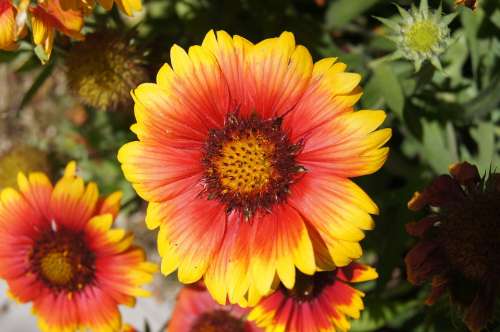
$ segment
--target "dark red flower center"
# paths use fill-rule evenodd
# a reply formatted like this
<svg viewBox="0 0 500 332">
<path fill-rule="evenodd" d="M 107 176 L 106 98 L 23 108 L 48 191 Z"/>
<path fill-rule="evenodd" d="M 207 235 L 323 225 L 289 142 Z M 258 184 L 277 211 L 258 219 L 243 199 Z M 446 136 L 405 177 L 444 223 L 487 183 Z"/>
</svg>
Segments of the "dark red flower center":
<svg viewBox="0 0 500 332">
<path fill-rule="evenodd" d="M 245 119 L 235 113 L 231 113 L 227 116 L 224 128 L 210 130 L 206 144 L 202 162 L 205 168 L 204 180 L 205 194 L 208 199 L 216 199 L 226 205 L 228 213 L 234 210 L 240 212 L 247 220 L 259 210 L 269 211 L 274 204 L 279 204 L 285 200 L 290 190 L 290 185 L 305 171 L 304 167 L 297 164 L 295 158 L 303 146 L 303 142 L 293 144 L 282 130 L 281 125 L 281 118 L 275 118 L 268 120 L 262 120 L 256 113 Z"/>
<path fill-rule="evenodd" d="M 50 288 L 59 291 L 63 290 L 73 292 L 81 289 L 93 280 L 95 271 L 95 256 L 85 243 L 84 234 L 61 230 L 56 231 L 48 230 L 42 234 L 35 244 L 32 252 L 30 256 L 30 260 L 33 272 L 36 273 L 41 281 Z"/>
<path fill-rule="evenodd" d="M 475 192 L 468 192 L 466 198 L 452 209 L 442 212 L 443 218 L 439 237 L 443 244 L 447 256 L 453 268 L 463 273 L 466 278 L 475 281 L 482 281 L 485 277 L 494 275 L 500 279 L 500 210 L 498 206 L 500 202 L 500 192 L 479 190 Z"/>
<path fill-rule="evenodd" d="M 245 325 L 244 321 L 233 316 L 227 311 L 223 310 L 214 310 L 216 311 L 207 312 L 198 317 L 192 326 L 189 332 L 245 332 Z"/>
<path fill-rule="evenodd" d="M 311 276 L 304 274 L 299 271 L 296 271 L 296 279 L 295 283 L 294 288 L 290 290 L 282 286 L 282 291 L 283 291 L 297 300 L 297 301 L 302 302 L 310 301 L 319 296 L 322 292 L 325 287 L 335 282 L 335 272 L 318 272 Z"/>
</svg>

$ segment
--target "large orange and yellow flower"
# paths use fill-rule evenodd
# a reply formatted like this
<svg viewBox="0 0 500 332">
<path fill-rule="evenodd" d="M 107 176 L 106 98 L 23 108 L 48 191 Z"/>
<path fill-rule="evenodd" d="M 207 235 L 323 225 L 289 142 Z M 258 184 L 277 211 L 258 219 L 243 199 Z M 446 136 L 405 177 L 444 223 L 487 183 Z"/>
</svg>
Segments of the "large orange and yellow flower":
<svg viewBox="0 0 500 332">
<path fill-rule="evenodd" d="M 185 287 L 179 292 L 175 308 L 170 321 L 167 327 L 166 332 L 232 332 L 259 332 L 263 331 L 253 323 L 246 320 L 248 310 L 242 308 L 236 305 L 221 305 L 215 302 L 202 284 L 196 284 Z"/>
<path fill-rule="evenodd" d="M 352 263 L 348 266 L 328 272 L 319 272 L 312 276 L 300 275 L 292 291 L 282 287 L 278 291 L 263 299 L 249 314 L 248 319 L 254 321 L 268 332 L 284 331 L 289 332 L 302 332 L 347 331 L 351 328 L 347 317 L 358 319 L 364 307 L 362 300 L 364 293 L 348 285 L 351 283 L 367 281 L 377 278 L 377 272 L 372 268 L 356 263 Z"/>
<path fill-rule="evenodd" d="M 0 50 L 5 50 L 10 51 L 15 50 L 18 46 L 16 42 L 17 39 L 16 34 L 16 9 L 11 0 L 0 0 Z"/>
<path fill-rule="evenodd" d="M 259 297 L 270 292 L 276 275 L 287 288 L 294 288 L 296 268 L 307 275 L 345 265 L 363 254 L 359 242 L 373 225 L 371 215 L 378 212 L 377 205 L 349 178 L 376 172 L 386 160 L 388 149 L 383 146 L 391 136 L 390 129 L 376 130 L 385 120 L 384 111 L 352 110 L 362 93 L 358 85 L 361 75 L 345 72 L 346 65 L 331 57 L 314 63 L 306 47 L 295 44 L 293 33 L 285 32 L 281 36 L 254 44 L 239 36 L 232 37 L 222 31 L 209 31 L 201 46 L 191 46 L 188 53 L 175 44 L 171 50 L 171 65 L 165 64 L 158 73 L 156 83 L 142 84 L 133 91 L 137 123 L 131 127 L 140 140 L 122 146 L 118 154 L 124 173 L 141 197 L 149 202 L 146 223 L 151 230 L 160 226 L 158 241 L 164 275 L 177 270 L 181 283 L 192 283 L 204 277 L 207 288 L 219 303 L 255 304 Z"/>
<path fill-rule="evenodd" d="M 116 331 L 120 329 L 121 322 L 118 304 L 134 305 L 135 296 L 145 296 L 149 293 L 140 287 L 150 281 L 156 268 L 154 264 L 146 262 L 143 250 L 132 245 L 133 236 L 120 229 L 111 229 L 113 220 L 119 210 L 120 192 L 100 200 L 96 184 L 92 183 L 85 186 L 83 180 L 75 175 L 76 164 L 72 161 L 66 168 L 64 176 L 54 187 L 43 173 L 19 174 L 18 178 L 19 192 L 12 188 L 3 189 L 0 196 L 0 276 L 7 281 L 11 295 L 21 303 L 32 302 L 34 312 L 38 317 L 39 325 L 42 331 L 72 331 L 89 328 L 96 331 Z"/>
</svg>

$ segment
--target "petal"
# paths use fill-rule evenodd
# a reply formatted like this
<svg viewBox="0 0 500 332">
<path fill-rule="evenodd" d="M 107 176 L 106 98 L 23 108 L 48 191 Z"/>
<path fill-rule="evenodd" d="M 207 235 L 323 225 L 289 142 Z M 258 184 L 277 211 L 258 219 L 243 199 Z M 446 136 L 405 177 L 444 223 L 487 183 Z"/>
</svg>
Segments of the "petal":
<svg viewBox="0 0 500 332">
<path fill-rule="evenodd" d="M 336 266 L 345 266 L 353 259 L 359 258 L 362 252 L 358 242 L 365 236 L 362 230 L 373 229 L 373 221 L 370 215 L 378 212 L 377 206 L 373 202 L 359 187 L 349 180 L 326 175 L 312 173 L 307 174 L 294 185 L 288 201 L 293 206 L 303 215 L 322 238 Z"/>
<path fill-rule="evenodd" d="M 225 231 L 226 218 L 224 206 L 216 202 L 199 198 L 199 192 L 197 188 L 192 188 L 191 190 L 167 202 L 161 204 L 161 208 L 157 209 L 157 217 L 161 222 L 158 238 L 159 253 L 162 258 L 162 273 L 167 275 L 177 269 L 179 280 L 184 283 L 190 283 L 198 281 L 206 271 L 213 258 L 215 253 L 220 247 Z"/>
<path fill-rule="evenodd" d="M 85 186 L 83 180 L 79 177 L 73 176 L 74 172 L 71 162 L 68 166 L 64 177 L 58 181 L 54 188 L 50 203 L 51 210 L 54 221 L 74 230 L 81 230 L 93 214 L 96 208 L 99 195 L 97 185 L 92 182 Z"/>
<path fill-rule="evenodd" d="M 0 0 L 0 50 L 4 50 L 9 51 L 15 50 L 18 46 L 16 42 L 16 24 L 15 20 L 16 10 L 14 6 L 10 0 Z"/>
<path fill-rule="evenodd" d="M 118 159 L 122 164 L 122 168 L 126 178 L 133 184 L 138 194 L 146 200 L 151 201 L 164 201 L 177 196 L 195 185 L 202 177 L 203 168 L 201 162 L 202 157 L 200 151 L 179 149 L 173 148 L 169 146 L 155 145 L 136 141 L 127 144 L 122 147 L 118 154 Z"/>
<path fill-rule="evenodd" d="M 345 73 L 346 65 L 342 63 L 338 62 L 336 58 L 327 58 L 319 61 L 314 64 L 312 76 L 308 86 L 301 99 L 290 113 L 285 116 L 283 125 L 290 133 L 291 139 L 295 141 L 306 137 L 316 128 L 325 123 L 330 121 L 340 114 L 352 111 L 352 106 L 358 101 L 362 94 L 361 89 L 357 87 L 360 80 L 360 76 L 352 73 Z"/>
<path fill-rule="evenodd" d="M 210 51 L 216 58 L 228 87 L 232 105 L 230 109 L 237 108 L 244 110 L 249 108 L 249 99 L 246 90 L 246 81 L 245 60 L 248 54 L 254 45 L 243 37 L 237 36 L 232 37 L 224 31 L 217 31 L 217 34 L 212 30 L 207 33 L 203 41 L 202 47 Z"/>
<path fill-rule="evenodd" d="M 50 201 L 53 188 L 51 183 L 47 176 L 42 173 L 37 172 L 35 173 L 30 173 L 28 178 L 22 173 L 18 173 L 18 184 L 20 191 L 24 197 L 39 213 L 47 218 L 50 218 Z"/>
<path fill-rule="evenodd" d="M 266 294 L 270 291 L 276 272 L 282 281 L 288 288 L 292 288 L 295 282 L 295 267 L 307 274 L 313 274 L 315 270 L 314 253 L 310 239 L 303 221 L 299 214 L 295 210 L 289 206 L 278 206 L 274 207 L 273 211 L 253 221 L 253 236 L 251 246 L 251 262 L 250 267 L 252 271 L 252 278 L 258 290 L 261 294 Z"/>
<path fill-rule="evenodd" d="M 345 282 L 362 282 L 377 279 L 378 275 L 375 269 L 369 266 L 353 262 L 347 266 L 337 269 L 336 277 Z"/>
<path fill-rule="evenodd" d="M 444 273 L 447 269 L 447 264 L 445 259 L 443 259 L 440 252 L 439 243 L 431 240 L 422 240 L 409 251 L 405 258 L 406 267 L 408 280 L 415 285 L 419 285 L 421 284 L 435 275 Z"/>
<path fill-rule="evenodd" d="M 281 115 L 293 109 L 302 97 L 309 83 L 312 73 L 313 65 L 311 56 L 306 48 L 300 45 L 296 46 L 293 34 L 289 32 L 284 32 L 277 38 L 272 38 L 264 40 L 252 47 L 246 59 L 246 69 L 248 72 L 248 87 L 251 100 L 252 111 L 255 111 L 264 118 L 268 118 Z"/>
<path fill-rule="evenodd" d="M 354 177 L 373 173 L 383 165 L 388 156 L 388 148 L 381 148 L 391 138 L 391 129 L 384 129 L 373 131 L 385 120 L 385 113 L 381 111 L 359 111 L 344 114 L 317 128 L 305 141 L 304 149 L 298 158 L 298 162 L 308 169 L 319 169 L 343 177 Z"/>
</svg>

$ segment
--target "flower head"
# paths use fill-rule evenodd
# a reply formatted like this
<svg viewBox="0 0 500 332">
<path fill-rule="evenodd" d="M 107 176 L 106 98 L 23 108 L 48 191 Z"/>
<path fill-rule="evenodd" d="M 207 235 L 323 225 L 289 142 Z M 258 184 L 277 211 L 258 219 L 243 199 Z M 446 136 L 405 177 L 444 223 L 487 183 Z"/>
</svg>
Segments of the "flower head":
<svg viewBox="0 0 500 332">
<path fill-rule="evenodd" d="M 133 305 L 135 297 L 149 295 L 141 286 L 149 282 L 156 268 L 154 264 L 145 261 L 145 254 L 141 249 L 132 245 L 133 236 L 120 229 L 111 229 L 112 223 L 119 209 L 120 193 L 115 193 L 106 198 L 100 198 L 95 183 L 85 186 L 83 180 L 75 175 L 76 164 L 72 162 L 67 165 L 63 178 L 53 186 L 43 173 L 32 173 L 27 176 L 20 172 L 18 177 L 19 191 L 11 188 L 4 189 L 0 195 L 0 276 L 7 281 L 12 296 L 22 303 L 33 302 L 33 312 L 38 316 L 39 325 L 42 331 L 72 331 L 89 328 L 98 331 L 118 331 L 121 323 L 118 304 Z"/>
<path fill-rule="evenodd" d="M 373 225 L 371 214 L 378 213 L 377 206 L 350 178 L 376 172 L 386 160 L 388 148 L 382 146 L 390 139 L 391 129 L 376 130 L 386 118 L 383 111 L 353 111 L 353 106 L 362 94 L 358 85 L 361 75 L 345 72 L 346 65 L 331 57 L 314 63 L 306 48 L 295 44 L 294 35 L 288 32 L 255 44 L 239 36 L 232 37 L 222 31 L 209 31 L 201 46 L 191 46 L 188 53 L 176 45 L 171 48 L 172 67 L 166 63 L 158 73 L 157 83 L 142 84 L 133 91 L 137 123 L 132 128 L 140 140 L 126 144 L 117 154 L 126 177 L 142 197 L 149 202 L 146 219 L 147 226 L 153 229 L 159 226 L 158 244 L 164 275 L 177 271 L 181 283 L 192 283 L 203 277 L 207 288 L 219 303 L 255 304 L 260 295 L 268 294 L 276 277 L 289 289 L 294 287 L 296 269 L 310 276 L 318 269 L 328 270 L 347 265 L 362 254 L 359 242 Z"/>
<path fill-rule="evenodd" d="M 119 9 L 128 16 L 132 16 L 134 12 L 140 11 L 142 8 L 141 0 L 98 0 L 99 4 L 106 10 L 111 10 L 115 2 Z M 86 14 L 92 11 L 95 5 L 95 0 L 60 0 L 62 8 L 66 10 L 70 9 L 73 10 L 83 10 Z"/>
<path fill-rule="evenodd" d="M 30 8 L 32 29 L 33 31 L 33 38 L 35 45 L 40 45 L 45 53 L 47 60 L 50 56 L 52 51 L 55 32 L 58 31 L 68 36 L 81 41 L 84 37 L 80 32 L 84 24 L 83 13 L 78 10 L 62 10 L 60 0 L 51 0 L 49 1 L 42 2 L 35 6 Z"/>
<path fill-rule="evenodd" d="M 306 331 L 310 332 L 333 331 L 346 331 L 350 329 L 348 317 L 358 319 L 360 315 L 360 311 L 364 308 L 362 300 L 364 294 L 360 291 L 353 288 L 348 284 L 366 281 L 378 278 L 375 270 L 369 267 L 355 263 L 352 263 L 346 267 L 327 272 L 319 272 L 312 276 L 299 274 L 295 287 L 291 290 L 281 287 L 274 293 L 263 299 L 251 312 L 248 319 L 256 322 L 258 326 L 264 328 L 268 331 L 278 331 L 297 332 Z"/>
<path fill-rule="evenodd" d="M 10 51 L 15 50 L 18 46 L 16 42 L 17 39 L 16 34 L 16 23 L 15 19 L 16 15 L 16 9 L 11 0 L 0 0 L 0 50 L 5 50 Z"/>
<path fill-rule="evenodd" d="M 197 285 L 185 286 L 179 293 L 177 299 L 175 308 L 167 328 L 165 332 L 250 332 L 258 332 L 262 330 L 258 328 L 252 323 L 246 320 L 247 310 L 235 305 L 221 305 L 215 302 L 210 295 L 202 285 L 196 284 Z"/>
<path fill-rule="evenodd" d="M 425 61 L 429 61 L 438 68 L 441 68 L 439 57 L 447 48 L 451 42 L 450 33 L 448 26 L 456 15 L 456 12 L 443 17 L 441 6 L 436 10 L 429 9 L 427 0 L 421 0 L 419 8 L 414 6 L 408 11 L 398 6 L 399 11 L 401 16 L 398 21 L 394 21 L 382 18 L 377 18 L 393 31 L 393 35 L 389 37 L 397 44 L 398 49 L 395 54 L 396 57 L 403 57 L 414 62 L 417 72 Z"/>
<path fill-rule="evenodd" d="M 439 176 L 421 193 L 416 193 L 407 206 L 413 210 L 419 210 L 428 205 L 433 208 L 430 214 L 419 221 L 407 225 L 408 234 L 419 237 L 420 241 L 408 254 L 405 258 L 409 281 L 418 285 L 430 280 L 432 281 L 432 292 L 426 301 L 431 305 L 443 294 L 448 291 L 454 303 L 458 304 L 464 315 L 465 322 L 472 331 L 480 331 L 491 317 L 495 298 L 500 291 L 500 253 L 498 249 L 500 245 L 500 213 L 498 207 L 500 200 L 500 174 L 491 174 L 488 179 L 481 179 L 476 167 L 465 162 L 450 166 L 450 175 Z"/>
<path fill-rule="evenodd" d="M 115 109 L 128 103 L 130 98 L 130 89 L 147 80 L 148 76 L 146 69 L 142 66 L 141 59 L 135 46 L 116 33 L 110 32 L 89 34 L 84 42 L 76 44 L 71 50 L 66 60 L 68 84 L 75 94 L 86 104 L 99 109 Z"/>
<path fill-rule="evenodd" d="M 25 173 L 33 171 L 37 171 L 50 172 L 50 166 L 47 154 L 37 148 L 26 145 L 16 145 L 0 155 L 0 189 L 7 187 L 15 186 L 18 172 L 23 172 Z"/>
</svg>

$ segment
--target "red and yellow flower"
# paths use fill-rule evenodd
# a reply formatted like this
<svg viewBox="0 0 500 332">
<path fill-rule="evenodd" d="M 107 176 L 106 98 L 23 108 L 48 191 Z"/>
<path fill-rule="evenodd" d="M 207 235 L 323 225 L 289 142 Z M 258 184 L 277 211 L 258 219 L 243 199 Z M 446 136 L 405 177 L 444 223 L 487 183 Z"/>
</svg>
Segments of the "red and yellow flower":
<svg viewBox="0 0 500 332">
<path fill-rule="evenodd" d="M 10 51 L 14 50 L 18 47 L 17 43 L 16 22 L 16 15 L 17 11 L 11 0 L 0 0 L 0 50 L 5 50 Z"/>
<path fill-rule="evenodd" d="M 450 166 L 451 175 L 441 175 L 420 193 L 416 193 L 408 204 L 411 210 L 418 211 L 429 205 L 430 213 L 418 222 L 409 223 L 406 228 L 409 234 L 420 238 L 419 242 L 410 250 L 405 259 L 409 282 L 419 285 L 431 280 L 432 290 L 426 302 L 431 305 L 446 293 L 450 295 L 452 302 L 457 304 L 469 329 L 475 332 L 481 332 L 493 315 L 495 300 L 500 294 L 500 211 L 498 207 L 500 200 L 500 174 L 490 174 L 489 179 L 481 178 L 476 167 L 466 162 Z"/>
<path fill-rule="evenodd" d="M 363 254 L 359 242 L 374 224 L 370 214 L 379 213 L 376 204 L 349 178 L 373 173 L 381 167 L 387 158 L 388 148 L 383 146 L 391 136 L 390 129 L 377 130 L 386 117 L 384 111 L 352 110 L 362 93 L 359 87 L 360 75 L 346 72 L 346 65 L 331 57 L 314 63 L 307 49 L 295 43 L 293 34 L 289 33 L 254 44 L 239 36 L 232 37 L 222 31 L 209 31 L 201 46 L 191 46 L 187 52 L 175 44 L 171 50 L 171 65 L 165 64 L 158 73 L 156 83 L 142 84 L 133 91 L 137 123 L 131 127 L 140 140 L 122 146 L 118 154 L 124 173 L 141 197 L 149 202 L 145 224 L 152 229 L 160 227 L 158 241 L 163 273 L 167 275 L 177 270 L 181 283 L 193 283 L 203 277 L 207 288 L 217 301 L 252 305 L 271 290 L 276 275 L 288 289 L 294 288 L 296 269 L 310 276 L 318 270 L 331 270 L 338 266 L 345 266 Z"/>
<path fill-rule="evenodd" d="M 263 331 L 259 328 L 253 323 L 246 320 L 248 310 L 242 308 L 236 305 L 221 305 L 215 302 L 210 295 L 202 285 L 198 284 L 184 287 L 179 293 L 174 311 L 171 319 L 167 327 L 166 332 L 232 332 L 258 332 Z"/>
<path fill-rule="evenodd" d="M 249 320 L 255 321 L 258 326 L 269 332 L 278 331 L 299 332 L 346 331 L 350 329 L 348 317 L 356 319 L 360 318 L 360 312 L 364 307 L 362 300 L 364 293 L 350 286 L 350 283 L 362 282 L 376 279 L 378 275 L 373 268 L 356 263 L 352 263 L 346 267 L 327 272 L 318 272 L 313 276 L 299 275 L 294 288 L 290 290 L 282 287 L 277 291 L 264 299 L 252 310 L 248 317 Z"/>
<path fill-rule="evenodd" d="M 60 0 L 51 0 L 49 1 L 42 2 L 35 6 L 30 8 L 32 29 L 33 31 L 33 40 L 36 45 L 41 45 L 45 53 L 49 58 L 52 51 L 55 34 L 56 30 L 68 36 L 81 41 L 84 37 L 80 32 L 83 27 L 84 22 L 83 17 L 83 12 L 80 10 L 72 10 L 70 9 L 64 10 L 61 6 Z"/>
<path fill-rule="evenodd" d="M 34 312 L 38 317 L 39 325 L 42 331 L 72 331 L 89 328 L 96 331 L 116 331 L 120 329 L 121 322 L 118 304 L 134 305 L 135 296 L 147 296 L 148 292 L 140 287 L 151 281 L 156 265 L 145 261 L 144 251 L 132 245 L 133 236 L 122 229 L 112 229 L 113 220 L 119 210 L 120 193 L 115 193 L 105 198 L 100 198 L 95 183 L 84 184 L 83 180 L 75 175 L 76 165 L 72 162 L 67 165 L 63 178 L 53 186 L 43 173 L 19 174 L 18 179 L 19 191 L 12 188 L 3 189 L 0 196 L 0 276 L 8 282 L 10 295 L 21 303 L 32 302 Z"/>
</svg>

